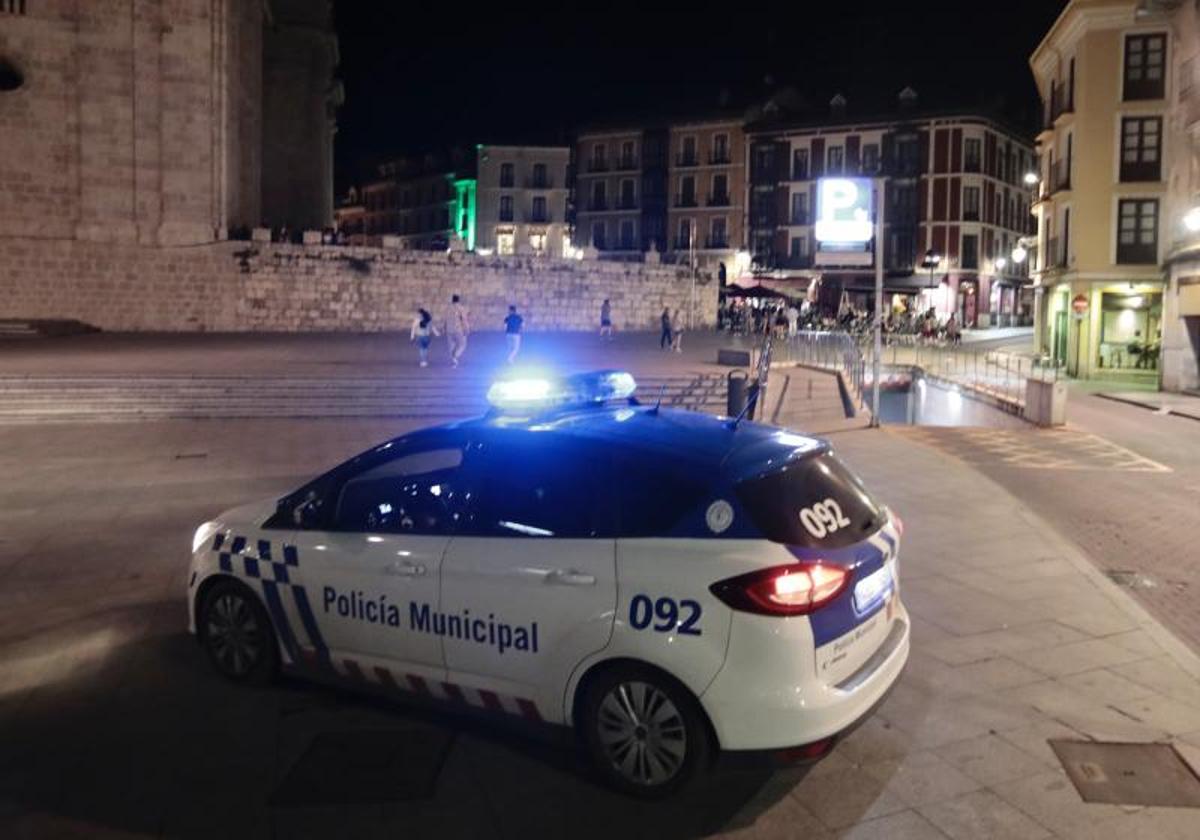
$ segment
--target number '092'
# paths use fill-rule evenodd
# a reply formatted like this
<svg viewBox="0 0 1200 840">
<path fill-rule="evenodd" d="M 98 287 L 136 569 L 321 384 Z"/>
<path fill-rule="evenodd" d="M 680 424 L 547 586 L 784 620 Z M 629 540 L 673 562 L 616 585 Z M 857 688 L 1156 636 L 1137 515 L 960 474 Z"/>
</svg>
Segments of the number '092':
<svg viewBox="0 0 1200 840">
<path fill-rule="evenodd" d="M 699 602 L 691 599 L 676 600 L 668 597 L 661 597 L 655 600 L 644 594 L 638 594 L 631 599 L 629 613 L 629 623 L 634 629 L 641 630 L 649 628 L 662 633 L 677 632 L 683 635 L 701 635 L 701 629 L 697 626 L 702 612 Z"/>
<path fill-rule="evenodd" d="M 814 537 L 818 539 L 835 532 L 851 524 L 850 520 L 845 517 L 838 502 L 832 498 L 827 498 L 799 511 L 800 521 L 808 532 Z"/>
</svg>

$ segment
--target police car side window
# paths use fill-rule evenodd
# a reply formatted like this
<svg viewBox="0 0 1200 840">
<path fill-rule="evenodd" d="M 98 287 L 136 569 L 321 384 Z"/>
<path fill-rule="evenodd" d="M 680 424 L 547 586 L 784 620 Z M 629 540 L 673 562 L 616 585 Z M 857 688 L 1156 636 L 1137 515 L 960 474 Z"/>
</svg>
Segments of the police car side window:
<svg viewBox="0 0 1200 840">
<path fill-rule="evenodd" d="M 535 438 L 531 440 L 492 442 L 482 446 L 482 458 L 476 481 L 478 498 L 472 509 L 471 533 L 478 536 L 588 539 L 613 538 L 615 517 L 610 471 L 603 458 L 582 444 L 567 444 Z"/>
<path fill-rule="evenodd" d="M 685 515 L 704 502 L 709 490 L 709 483 L 674 459 L 655 453 L 622 455 L 615 463 L 617 474 L 621 476 L 619 498 L 619 536 L 625 538 L 668 536 Z"/>
<path fill-rule="evenodd" d="M 358 532 L 432 534 L 448 534 L 453 531 L 460 504 L 463 451 L 462 447 L 443 447 L 400 455 L 351 478 L 342 486 L 333 518 L 335 531 Z"/>
</svg>

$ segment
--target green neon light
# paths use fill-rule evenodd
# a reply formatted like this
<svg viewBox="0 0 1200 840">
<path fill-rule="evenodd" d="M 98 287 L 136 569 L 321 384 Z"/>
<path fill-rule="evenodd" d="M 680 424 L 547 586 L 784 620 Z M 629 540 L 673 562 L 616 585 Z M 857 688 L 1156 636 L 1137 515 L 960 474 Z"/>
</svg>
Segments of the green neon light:
<svg viewBox="0 0 1200 840">
<path fill-rule="evenodd" d="M 464 240 L 468 251 L 474 251 L 476 239 L 477 185 L 476 179 L 461 179 L 454 182 L 456 197 L 453 213 L 454 225 L 457 235 Z"/>
</svg>

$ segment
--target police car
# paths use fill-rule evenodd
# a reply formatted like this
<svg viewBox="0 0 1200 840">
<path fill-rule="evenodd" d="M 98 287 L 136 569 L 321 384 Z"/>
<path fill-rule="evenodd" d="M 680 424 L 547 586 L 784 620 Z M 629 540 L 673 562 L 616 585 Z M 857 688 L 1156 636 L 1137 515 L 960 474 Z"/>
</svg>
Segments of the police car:
<svg viewBox="0 0 1200 840">
<path fill-rule="evenodd" d="M 201 526 L 194 535 L 189 590 L 190 625 L 218 671 L 234 681 L 263 682 L 281 668 L 575 728 L 601 776 L 623 791 L 650 796 L 674 791 L 721 751 L 769 751 L 793 759 L 817 759 L 829 751 L 837 737 L 868 714 L 898 677 L 908 657 L 910 621 L 898 597 L 897 563 L 901 521 L 873 498 L 825 442 L 769 426 L 637 403 L 629 373 L 603 372 L 559 381 L 509 380 L 494 384 L 488 398 L 495 408 L 482 418 L 417 431 L 376 445 L 280 499 L 238 507 Z"/>
</svg>

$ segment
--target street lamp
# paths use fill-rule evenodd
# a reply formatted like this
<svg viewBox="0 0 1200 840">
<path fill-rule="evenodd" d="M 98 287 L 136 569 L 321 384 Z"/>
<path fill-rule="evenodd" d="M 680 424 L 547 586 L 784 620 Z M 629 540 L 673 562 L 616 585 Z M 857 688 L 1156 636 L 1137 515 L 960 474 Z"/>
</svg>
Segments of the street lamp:
<svg viewBox="0 0 1200 840">
<path fill-rule="evenodd" d="M 1011 258 L 1015 263 L 1020 264 L 1024 262 L 1028 255 L 1027 249 L 1019 244 L 1011 251 Z"/>
<path fill-rule="evenodd" d="M 928 249 L 920 266 L 926 268 L 929 272 L 929 283 L 932 287 L 933 272 L 941 262 L 942 258 L 934 249 Z"/>
<path fill-rule="evenodd" d="M 998 256 L 994 261 L 994 267 L 997 272 L 1002 271 L 1006 267 L 1007 263 L 1007 259 L 1002 256 Z"/>
<path fill-rule="evenodd" d="M 1200 232 L 1200 206 L 1190 209 L 1183 217 L 1183 223 L 1185 227 L 1189 232 L 1194 233 Z"/>
<path fill-rule="evenodd" d="M 1040 179 L 1039 175 L 1034 171 L 1027 171 L 1023 177 L 1024 184 L 1027 186 L 1032 187 L 1039 183 Z"/>
</svg>

